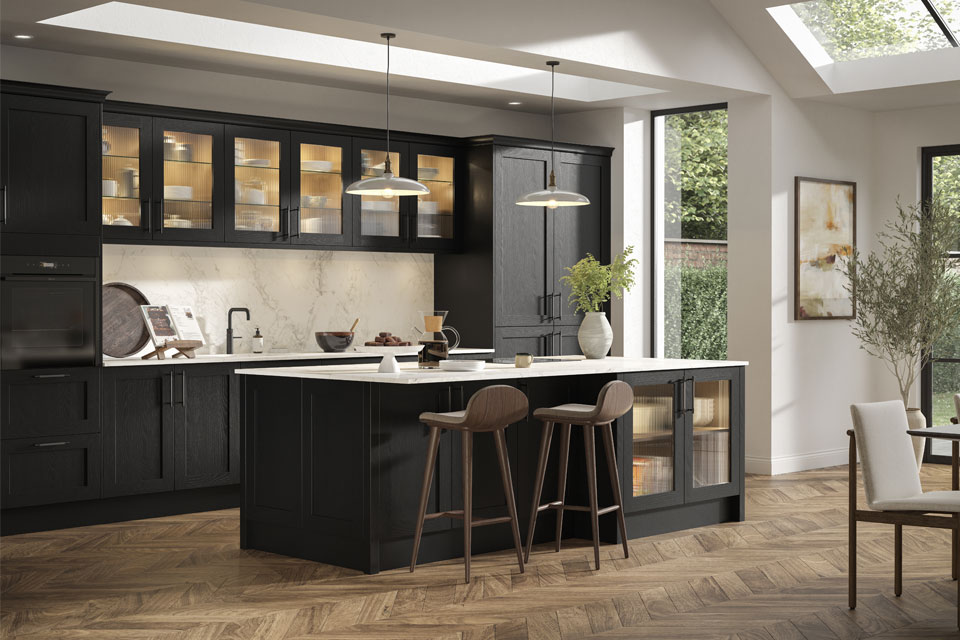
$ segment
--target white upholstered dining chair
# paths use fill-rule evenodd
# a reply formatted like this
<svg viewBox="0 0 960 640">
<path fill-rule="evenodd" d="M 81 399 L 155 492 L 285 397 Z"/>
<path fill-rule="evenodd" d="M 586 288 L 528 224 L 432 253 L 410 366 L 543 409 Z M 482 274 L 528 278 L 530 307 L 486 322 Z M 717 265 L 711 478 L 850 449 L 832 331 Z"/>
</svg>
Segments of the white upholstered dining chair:
<svg viewBox="0 0 960 640">
<path fill-rule="evenodd" d="M 937 491 L 923 492 L 910 437 L 907 433 L 908 426 L 904 404 L 900 401 L 883 402 L 851 405 L 854 430 L 847 433 L 850 437 L 849 466 L 849 567 L 848 596 L 850 609 L 856 608 L 856 525 L 857 521 L 893 524 L 895 528 L 895 595 L 900 597 L 902 590 L 902 527 L 906 525 L 948 529 L 954 531 L 960 530 L 960 491 Z M 857 510 L 857 453 L 858 449 L 868 509 Z M 952 555 L 954 580 L 960 566 L 955 546 Z M 958 602 L 960 602 L 960 582 L 958 582 Z M 960 626 L 960 606 L 958 606 L 958 626 Z"/>
</svg>

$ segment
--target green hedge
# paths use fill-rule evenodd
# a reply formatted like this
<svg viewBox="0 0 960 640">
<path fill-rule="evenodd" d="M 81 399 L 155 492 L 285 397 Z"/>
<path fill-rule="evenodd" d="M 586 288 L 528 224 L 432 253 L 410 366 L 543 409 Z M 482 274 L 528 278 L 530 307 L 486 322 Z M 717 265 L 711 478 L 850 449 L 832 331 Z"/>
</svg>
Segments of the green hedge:
<svg viewBox="0 0 960 640">
<path fill-rule="evenodd" d="M 665 317 L 664 336 L 666 357 L 719 360 L 727 358 L 727 268 L 725 264 L 704 267 L 674 264 L 667 264 L 664 275 L 666 292 L 675 292 L 679 284 L 680 296 L 670 295 L 665 296 Z"/>
</svg>

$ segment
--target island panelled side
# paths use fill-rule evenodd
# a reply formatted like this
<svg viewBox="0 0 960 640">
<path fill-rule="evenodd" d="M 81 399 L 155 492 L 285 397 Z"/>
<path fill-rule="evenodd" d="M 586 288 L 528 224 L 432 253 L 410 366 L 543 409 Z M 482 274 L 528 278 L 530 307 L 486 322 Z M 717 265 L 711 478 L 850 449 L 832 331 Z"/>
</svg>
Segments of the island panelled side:
<svg viewBox="0 0 960 640">
<path fill-rule="evenodd" d="M 427 453 L 428 430 L 418 419 L 420 412 L 462 410 L 472 394 L 491 381 L 397 384 L 245 374 L 242 378 L 243 480 L 241 514 L 241 546 L 374 572 L 409 565 L 423 467 Z M 629 538 L 743 518 L 743 367 L 708 369 L 522 378 L 497 381 L 518 387 L 531 399 L 528 418 L 505 431 L 522 533 L 526 533 L 542 425 L 532 417 L 534 408 L 572 402 L 594 403 L 602 384 L 620 378 L 635 388 L 635 407 L 614 425 Z M 492 438 L 479 435 L 474 444 L 474 518 L 502 516 L 507 512 Z M 443 433 L 427 512 L 462 508 L 460 433 Z M 423 563 L 462 556 L 461 522 L 439 519 L 426 522 L 419 560 Z M 582 438 L 575 432 L 571 442 L 567 495 L 571 504 L 587 504 Z M 508 526 L 476 528 L 473 535 L 474 554 L 512 547 Z M 589 539 L 591 530 L 585 513 L 567 512 L 562 537 Z M 544 501 L 555 495 L 559 439 L 554 437 L 544 489 Z M 539 519 L 534 542 L 552 540 L 556 520 L 548 516 Z M 611 543 L 618 541 L 614 517 L 601 517 L 601 539 Z M 609 486 L 598 481 L 599 504 L 612 504 Z M 597 478 L 607 478 L 606 459 L 598 454 Z"/>
</svg>

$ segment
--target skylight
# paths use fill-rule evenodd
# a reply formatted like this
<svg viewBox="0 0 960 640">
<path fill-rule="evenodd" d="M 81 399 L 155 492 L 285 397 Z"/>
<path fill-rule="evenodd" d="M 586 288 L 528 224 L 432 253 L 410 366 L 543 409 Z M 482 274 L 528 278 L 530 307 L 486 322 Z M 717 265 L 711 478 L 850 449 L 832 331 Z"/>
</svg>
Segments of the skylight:
<svg viewBox="0 0 960 640">
<path fill-rule="evenodd" d="M 383 44 L 245 22 L 121 2 L 113 1 L 40 21 L 44 24 L 157 41 L 375 72 L 384 72 Z M 512 96 L 521 93 L 550 96 L 550 74 L 541 70 L 519 66 L 395 46 L 391 72 L 397 75 L 508 91 Z M 580 76 L 556 74 L 556 97 L 589 102 L 660 93 L 658 89 Z"/>
<path fill-rule="evenodd" d="M 955 47 L 957 42 L 950 26 L 960 24 L 960 0 L 809 0 L 767 9 L 812 65 L 816 67 L 837 62 L 843 62 Z"/>
</svg>

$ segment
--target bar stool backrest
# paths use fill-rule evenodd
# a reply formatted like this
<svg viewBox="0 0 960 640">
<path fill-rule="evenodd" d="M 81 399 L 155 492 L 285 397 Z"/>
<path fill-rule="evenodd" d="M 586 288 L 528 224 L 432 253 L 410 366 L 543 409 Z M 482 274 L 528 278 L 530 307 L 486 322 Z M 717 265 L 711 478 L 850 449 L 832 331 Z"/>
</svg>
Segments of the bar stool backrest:
<svg viewBox="0 0 960 640">
<path fill-rule="evenodd" d="M 494 431 L 526 418 L 528 411 L 528 400 L 525 394 L 516 388 L 508 385 L 493 385 L 481 389 L 472 395 L 466 406 L 464 419 L 458 428 L 473 431 Z"/>
<path fill-rule="evenodd" d="M 632 387 L 624 381 L 616 380 L 606 383 L 600 391 L 593 420 L 595 424 L 603 424 L 611 422 L 626 414 L 632 406 L 634 400 Z"/>
</svg>

